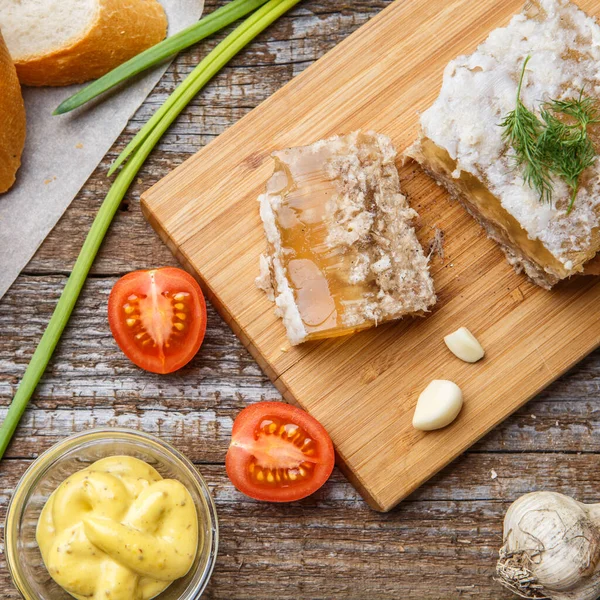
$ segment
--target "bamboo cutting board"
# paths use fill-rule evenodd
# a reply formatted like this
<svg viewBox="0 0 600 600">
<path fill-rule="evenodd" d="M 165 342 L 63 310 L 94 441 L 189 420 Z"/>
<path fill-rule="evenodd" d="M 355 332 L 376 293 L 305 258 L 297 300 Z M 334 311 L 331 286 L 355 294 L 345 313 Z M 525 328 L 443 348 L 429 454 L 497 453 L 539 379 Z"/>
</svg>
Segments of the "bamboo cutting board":
<svg viewBox="0 0 600 600">
<path fill-rule="evenodd" d="M 398 0 L 142 196 L 142 207 L 148 219 L 182 263 L 200 279 L 208 296 L 288 401 L 300 404 L 326 427 L 336 446 L 342 468 L 373 508 L 386 512 L 539 391 L 600 344 L 600 281 L 584 276 L 550 292 L 535 287 L 509 267 L 500 251 L 464 211 L 412 163 L 400 167 L 403 188 L 422 217 L 418 235 L 426 248 L 437 227 L 445 232 L 444 256 L 431 259 L 439 303 L 427 318 L 406 320 L 350 336 L 291 348 L 271 303 L 253 284 L 265 242 L 256 200 L 273 168 L 270 151 L 365 127 L 390 135 L 400 152 L 414 140 L 417 130 L 417 112 L 428 107 L 437 95 L 446 63 L 459 54 L 472 52 L 493 28 L 504 25 L 522 7 L 522 0 Z M 452 379 L 462 387 L 466 401 L 458 420 L 446 429 L 429 433 L 415 431 L 410 424 L 418 393 L 434 378 Z M 463 325 L 470 327 L 488 351 L 485 359 L 476 365 L 465 364 L 449 353 L 441 338 Z M 591 14 L 600 14 L 600 0 L 580 0 L 579 5 Z"/>
</svg>

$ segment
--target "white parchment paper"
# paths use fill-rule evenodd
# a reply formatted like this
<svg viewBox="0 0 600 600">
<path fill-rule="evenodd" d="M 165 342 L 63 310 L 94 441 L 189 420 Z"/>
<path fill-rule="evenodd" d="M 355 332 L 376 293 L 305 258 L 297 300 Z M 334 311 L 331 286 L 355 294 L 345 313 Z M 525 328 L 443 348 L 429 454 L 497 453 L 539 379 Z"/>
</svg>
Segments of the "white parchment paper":
<svg viewBox="0 0 600 600">
<path fill-rule="evenodd" d="M 27 121 L 27 137 L 21 166 L 17 174 L 17 181 L 11 190 L 0 196 L 0 298 L 2 297 L 52 229 L 131 118 L 166 70 L 166 64 L 149 72 L 133 85 L 128 85 L 104 101 L 89 108 L 83 107 L 66 115 L 52 116 L 52 111 L 65 99 L 83 86 L 74 86 L 63 88 L 23 88 Z M 169 35 L 175 33 L 199 19 L 203 9 L 204 0 L 161 0 L 169 19 Z"/>
</svg>

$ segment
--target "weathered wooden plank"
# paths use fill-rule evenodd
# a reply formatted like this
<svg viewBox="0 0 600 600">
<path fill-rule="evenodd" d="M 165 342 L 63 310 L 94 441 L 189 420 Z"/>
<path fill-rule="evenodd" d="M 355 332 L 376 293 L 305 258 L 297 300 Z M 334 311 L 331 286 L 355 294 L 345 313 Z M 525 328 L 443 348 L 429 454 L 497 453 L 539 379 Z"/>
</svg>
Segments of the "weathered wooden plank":
<svg viewBox="0 0 600 600">
<path fill-rule="evenodd" d="M 72 398 L 67 404 L 57 398 L 42 402 L 36 401 L 27 412 L 7 453 L 7 457 L 34 457 L 67 435 L 94 427 L 125 427 L 150 432 L 175 445 L 189 457 L 199 462 L 222 462 L 230 440 L 231 426 L 236 413 L 250 402 L 278 397 L 264 394 L 248 386 L 248 395 L 234 390 L 231 396 L 216 394 L 202 399 L 190 398 L 182 409 L 179 399 L 150 399 L 133 397 L 109 402 L 89 397 Z M 539 403 L 535 402 L 497 428 L 473 448 L 474 452 L 508 453 L 517 452 L 570 452 L 600 453 L 598 410 L 588 419 L 585 408 L 576 403 Z M 53 405 L 57 408 L 41 408 L 39 404 Z M 0 420 L 4 415 L 6 408 L 0 408 Z"/>
<path fill-rule="evenodd" d="M 201 352 L 185 369 L 173 375 L 161 376 L 142 372 L 123 355 L 112 339 L 106 317 L 106 301 L 116 277 L 90 279 L 60 345 L 9 450 L 9 456 L 30 456 L 41 451 L 70 433 L 95 426 L 125 426 L 157 433 L 176 444 L 193 459 L 206 462 L 222 460 L 228 444 L 232 419 L 248 403 L 266 399 L 281 399 L 279 394 L 219 316 L 209 306 L 207 335 Z M 482 440 L 474 449 L 483 451 L 567 451 L 600 452 L 600 351 L 597 351 Z M 0 419 L 4 413 L 64 284 L 64 276 L 20 277 L 0 305 Z"/>
<path fill-rule="evenodd" d="M 198 468 L 207 480 L 219 509 L 226 513 L 238 506 L 255 514 L 278 515 L 293 514 L 300 509 L 317 508 L 324 510 L 322 514 L 317 511 L 304 513 L 307 521 L 318 527 L 322 515 L 325 528 L 331 513 L 343 507 L 354 510 L 337 516 L 345 528 L 362 527 L 363 522 L 381 526 L 382 530 L 406 514 L 414 514 L 421 511 L 420 517 L 426 521 L 428 515 L 419 508 L 420 503 L 454 502 L 456 506 L 462 503 L 475 502 L 508 504 L 524 493 L 547 488 L 576 497 L 583 502 L 597 502 L 600 498 L 600 471 L 595 467 L 598 459 L 595 454 L 520 453 L 502 454 L 467 452 L 427 482 L 396 508 L 383 516 L 369 509 L 357 492 L 335 468 L 333 476 L 320 491 L 298 503 L 282 504 L 257 502 L 239 493 L 228 480 L 223 464 L 197 464 Z M 22 459 L 6 459 L 0 465 L 0 508 L 4 510 L 14 486 L 31 461 Z M 496 471 L 497 477 L 492 477 L 492 470 Z"/>
<path fill-rule="evenodd" d="M 263 398 L 276 399 L 275 395 L 265 395 L 248 385 L 248 394 L 243 394 L 236 390 L 229 396 L 215 393 L 204 398 L 190 397 L 185 403 L 177 399 L 140 398 L 133 394 L 124 394 L 122 399 L 109 402 L 85 396 L 71 399 L 67 404 L 57 398 L 35 403 L 26 414 L 7 453 L 8 457 L 33 457 L 71 433 L 95 427 L 127 427 L 153 433 L 174 444 L 189 457 L 199 462 L 222 462 L 230 440 L 231 427 L 235 414 L 249 403 Z M 474 452 L 570 452 L 600 453 L 598 410 L 588 417 L 586 407 L 574 402 L 560 403 L 534 402 L 496 429 L 473 448 Z M 39 404 L 53 405 L 57 408 L 41 408 Z M 6 411 L 2 408 L 0 414 L 0 420 Z"/>
<path fill-rule="evenodd" d="M 208 597 L 233 599 L 292 598 L 448 598 L 471 597 L 495 599 L 510 598 L 492 580 L 497 549 L 501 543 L 501 521 L 509 502 L 524 492 L 544 486 L 577 496 L 586 501 L 597 500 L 600 481 L 596 455 L 531 455 L 507 456 L 468 454 L 437 476 L 391 513 L 381 516 L 368 509 L 351 486 L 336 472 L 330 482 L 312 498 L 287 506 L 262 504 L 243 497 L 231 487 L 221 465 L 201 465 L 200 469 L 214 492 L 221 525 L 221 550 Z M 0 523 L 3 519 L 8 498 L 18 478 L 29 462 L 10 460 L 0 466 Z M 16 597 L 5 581 L 0 584 L 0 596 L 11 598 Z M 491 468 L 499 475 L 491 480 Z M 532 460 L 536 461 L 536 469 L 531 468 Z"/>
<path fill-rule="evenodd" d="M 543 487 L 577 495 L 585 501 L 597 501 L 598 415 L 600 380 L 600 352 L 595 353 L 492 433 L 388 515 L 373 513 L 338 472 L 317 497 L 289 506 L 266 506 L 244 498 L 232 489 L 220 464 L 204 464 L 200 467 L 215 492 L 222 528 L 221 552 L 216 572 L 206 597 L 215 599 L 320 598 L 366 599 L 389 598 L 449 599 L 471 597 L 506 600 L 511 597 L 490 580 L 501 533 L 501 520 L 508 502 L 524 492 Z M 138 371 L 116 349 L 107 328 L 104 303 L 115 277 L 90 280 L 64 340 L 9 452 L 11 456 L 34 456 L 71 432 L 95 425 L 120 424 L 158 432 L 199 463 L 223 461 L 233 416 L 249 402 L 280 397 L 216 313 L 209 309 L 209 329 L 204 349 L 183 374 L 163 378 Z M 141 172 L 112 228 L 92 271 L 97 275 L 119 275 L 136 268 L 177 263 L 140 216 L 139 194 L 279 88 L 284 83 L 386 5 L 391 0 L 306 0 L 256 41 L 199 95 L 176 123 Z M 215 41 L 210 41 L 178 58 L 26 269 L 26 273 L 68 273 L 109 184 L 104 175 L 109 163 L 153 111 Z M 23 276 L 0 304 L 0 420 L 64 283 L 64 277 Z M 3 524 L 7 498 L 29 461 L 7 460 L 0 463 L 0 530 Z M 0 531 L 0 598 L 17 599 L 3 563 Z M 206 11 L 224 2 L 208 0 Z M 492 468 L 499 478 L 491 480 Z"/>
</svg>

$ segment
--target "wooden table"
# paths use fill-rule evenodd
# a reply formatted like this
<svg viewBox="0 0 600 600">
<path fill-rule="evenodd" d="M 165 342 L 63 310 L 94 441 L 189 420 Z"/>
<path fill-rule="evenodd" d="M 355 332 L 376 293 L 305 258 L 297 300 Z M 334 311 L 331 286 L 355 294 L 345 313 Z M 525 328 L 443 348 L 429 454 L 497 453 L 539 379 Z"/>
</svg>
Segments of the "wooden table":
<svg viewBox="0 0 600 600">
<path fill-rule="evenodd" d="M 387 515 L 371 511 L 337 470 L 322 490 L 307 500 L 287 506 L 260 504 L 242 496 L 229 484 L 223 464 L 233 418 L 246 404 L 263 399 L 279 399 L 278 393 L 211 307 L 206 339 L 200 354 L 185 368 L 170 377 L 141 372 L 126 359 L 113 342 L 106 318 L 106 299 L 116 279 L 130 270 L 177 264 L 141 216 L 139 194 L 217 135 L 388 4 L 389 0 L 305 0 L 234 60 L 187 109 L 153 153 L 120 209 L 62 341 L 0 467 L 0 524 L 16 482 L 37 454 L 71 433 L 100 425 L 138 428 L 165 438 L 195 462 L 212 487 L 220 516 L 221 542 L 217 566 L 205 597 L 216 599 L 304 599 L 451 598 L 506 599 L 512 596 L 493 581 L 495 561 L 501 538 L 502 517 L 510 502 L 525 492 L 545 488 L 570 494 L 587 503 L 600 500 L 600 399 L 600 352 L 596 352 Z M 0 415 L 1 419 L 47 322 L 108 185 L 105 175 L 108 165 L 174 87 L 218 40 L 213 39 L 179 58 L 148 99 L 21 276 L 0 303 Z M 0 598 L 19 598 L 8 577 L 5 562 L 0 552 Z M 209 0 L 207 13 L 223 2 Z"/>
</svg>

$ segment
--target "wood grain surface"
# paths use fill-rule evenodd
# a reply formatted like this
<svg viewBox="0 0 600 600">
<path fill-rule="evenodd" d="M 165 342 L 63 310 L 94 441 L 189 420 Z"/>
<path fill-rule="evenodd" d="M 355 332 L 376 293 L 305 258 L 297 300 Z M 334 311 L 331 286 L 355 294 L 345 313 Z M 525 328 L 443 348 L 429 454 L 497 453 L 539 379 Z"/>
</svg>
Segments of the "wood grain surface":
<svg viewBox="0 0 600 600">
<path fill-rule="evenodd" d="M 95 426 L 118 425 L 155 432 L 176 446 L 197 464 L 216 496 L 221 528 L 221 545 L 217 566 L 205 597 L 212 600 L 332 599 L 357 600 L 409 598 L 432 600 L 462 599 L 509 600 L 512 596 L 493 581 L 495 558 L 500 545 L 503 514 L 510 503 L 522 493 L 545 488 L 571 494 L 586 502 L 600 502 L 600 351 L 595 352 L 499 426 L 390 513 L 374 513 L 338 471 L 316 496 L 288 506 L 264 505 L 238 495 L 227 479 L 223 464 L 233 418 L 246 404 L 263 399 L 278 400 L 279 394 L 214 310 L 209 310 L 209 326 L 203 351 L 179 374 L 162 377 L 138 371 L 114 345 L 105 316 L 107 294 L 118 277 L 129 270 L 177 263 L 140 215 L 139 194 L 279 88 L 284 83 L 390 3 L 385 0 L 305 0 L 236 59 L 190 106 L 151 156 L 118 213 L 65 335 L 0 467 L 0 599 L 19 599 L 9 579 L 2 551 L 2 530 L 6 507 L 16 482 L 35 456 L 68 434 Z M 61 291 L 85 235 L 108 187 L 106 168 L 150 114 L 216 40 L 212 40 L 177 60 L 7 295 L 0 302 L 0 414 L 2 418 Z M 210 0 L 207 11 L 222 3 Z"/>
<path fill-rule="evenodd" d="M 255 287 L 259 258 L 266 245 L 257 199 L 273 169 L 271 151 L 361 129 L 388 134 L 400 152 L 415 140 L 419 112 L 427 108 L 438 93 L 444 68 L 456 55 L 472 52 L 493 28 L 504 25 L 522 6 L 522 0 L 413 0 L 409 2 L 398 0 L 197 154 L 142 195 L 142 211 L 179 260 L 198 277 L 214 305 L 287 400 L 299 405 L 318 419 L 332 436 L 341 466 L 371 506 L 386 512 L 507 416 L 600 344 L 600 281 L 595 277 L 581 277 L 548 293 L 532 284 L 522 275 L 516 275 L 497 246 L 485 237 L 479 225 L 455 202 L 411 161 L 400 168 L 401 187 L 420 216 L 419 237 L 426 248 L 436 229 L 444 231 L 445 262 L 437 261 L 431 268 L 439 301 L 425 319 L 407 319 L 349 336 L 290 347 L 282 324 L 264 293 Z M 451 379 L 462 388 L 466 403 L 455 423 L 441 431 L 422 433 L 411 427 L 417 397 L 431 379 Z M 486 358 L 476 365 L 464 364 L 447 350 L 442 338 L 461 326 L 468 326 L 486 348 Z M 588 0 L 581 5 L 593 14 L 600 9 L 599 0 Z"/>
</svg>

